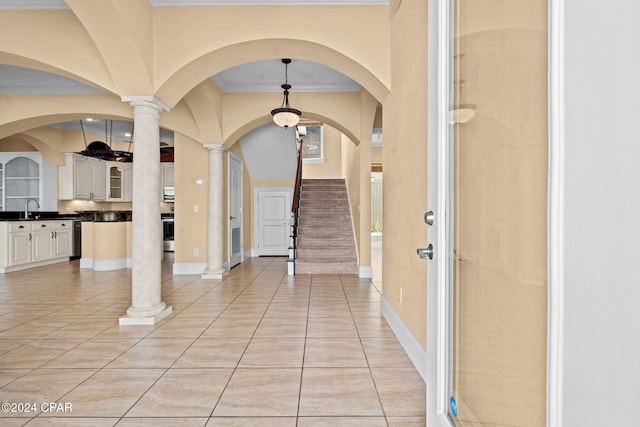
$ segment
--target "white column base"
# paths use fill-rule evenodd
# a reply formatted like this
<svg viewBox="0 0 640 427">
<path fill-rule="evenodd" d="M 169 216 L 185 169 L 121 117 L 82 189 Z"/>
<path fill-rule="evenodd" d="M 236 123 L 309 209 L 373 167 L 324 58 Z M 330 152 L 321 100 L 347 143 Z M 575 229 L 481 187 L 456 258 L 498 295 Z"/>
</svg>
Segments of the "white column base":
<svg viewBox="0 0 640 427">
<path fill-rule="evenodd" d="M 153 325 L 172 313 L 172 306 L 167 306 L 163 301 L 159 306 L 151 309 L 142 310 L 131 307 L 127 310 L 127 315 L 123 316 L 119 318 L 119 325 Z"/>
<path fill-rule="evenodd" d="M 372 278 L 373 276 L 373 271 L 371 266 L 359 266 L 358 269 L 358 274 L 360 278 Z"/>
<path fill-rule="evenodd" d="M 223 268 L 221 269 L 213 269 L 211 270 L 207 269 L 201 276 L 202 279 L 222 279 L 225 274 L 226 274 L 227 270 Z"/>
</svg>

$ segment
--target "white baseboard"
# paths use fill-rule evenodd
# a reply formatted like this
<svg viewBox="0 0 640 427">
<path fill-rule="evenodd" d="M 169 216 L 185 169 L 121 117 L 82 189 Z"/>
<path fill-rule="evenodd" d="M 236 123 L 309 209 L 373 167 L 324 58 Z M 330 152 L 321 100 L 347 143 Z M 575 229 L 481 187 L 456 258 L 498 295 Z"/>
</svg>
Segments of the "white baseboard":
<svg viewBox="0 0 640 427">
<path fill-rule="evenodd" d="M 381 297 L 381 313 L 386 320 L 418 372 L 426 384 L 426 375 L 427 355 L 426 351 L 397 314 L 388 303 L 384 297 Z"/>
<path fill-rule="evenodd" d="M 372 268 L 371 266 L 359 266 L 358 269 L 358 276 L 361 278 L 371 278 L 373 277 L 373 273 Z"/>
<path fill-rule="evenodd" d="M 207 263 L 173 263 L 173 275 L 199 275 L 203 274 L 207 267 Z"/>
<path fill-rule="evenodd" d="M 243 260 L 246 260 L 250 258 L 254 257 L 254 249 L 250 249 L 246 251 L 245 251 L 243 255 Z"/>
<path fill-rule="evenodd" d="M 128 268 L 131 264 L 131 259 L 123 258 L 118 259 L 113 259 L 105 260 L 93 259 L 93 271 L 108 271 L 124 269 Z"/>
<path fill-rule="evenodd" d="M 87 258 L 84 257 L 80 258 L 80 268 L 82 269 L 87 268 L 91 269 L 93 268 L 94 262 L 93 258 Z"/>
</svg>

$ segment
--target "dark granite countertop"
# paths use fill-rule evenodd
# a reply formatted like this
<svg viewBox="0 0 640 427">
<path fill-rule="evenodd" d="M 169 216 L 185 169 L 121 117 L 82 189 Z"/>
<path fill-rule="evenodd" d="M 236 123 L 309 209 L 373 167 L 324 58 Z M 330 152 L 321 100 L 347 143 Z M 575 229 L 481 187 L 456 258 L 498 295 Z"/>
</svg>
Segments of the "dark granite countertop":
<svg viewBox="0 0 640 427">
<path fill-rule="evenodd" d="M 78 211 L 79 216 L 83 222 L 122 222 L 131 221 L 132 215 L 132 211 L 118 210 L 101 210 L 99 211 Z"/>
</svg>

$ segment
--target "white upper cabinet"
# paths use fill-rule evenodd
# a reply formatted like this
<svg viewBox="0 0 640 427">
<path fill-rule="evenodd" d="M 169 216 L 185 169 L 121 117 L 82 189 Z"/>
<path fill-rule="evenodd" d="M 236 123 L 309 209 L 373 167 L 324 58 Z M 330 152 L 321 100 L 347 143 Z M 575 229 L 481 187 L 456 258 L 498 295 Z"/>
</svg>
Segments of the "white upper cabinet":
<svg viewBox="0 0 640 427">
<path fill-rule="evenodd" d="M 26 203 L 30 201 L 29 211 L 53 211 L 57 210 L 55 167 L 46 162 L 39 152 L 9 152 L 0 154 L 0 211 L 25 211 Z"/>
<path fill-rule="evenodd" d="M 106 162 L 102 160 L 84 156 L 76 153 L 65 153 L 66 159 L 66 165 L 59 167 L 59 199 L 64 200 L 80 199 L 84 200 L 103 201 L 107 199 L 107 173 Z"/>
<path fill-rule="evenodd" d="M 115 162 L 108 161 L 106 162 L 107 189 L 107 200 L 112 201 L 130 202 L 132 199 L 132 176 L 133 164 L 131 163 Z"/>
<path fill-rule="evenodd" d="M 175 186 L 174 163 L 163 162 L 161 163 L 162 185 L 165 186 Z"/>
</svg>

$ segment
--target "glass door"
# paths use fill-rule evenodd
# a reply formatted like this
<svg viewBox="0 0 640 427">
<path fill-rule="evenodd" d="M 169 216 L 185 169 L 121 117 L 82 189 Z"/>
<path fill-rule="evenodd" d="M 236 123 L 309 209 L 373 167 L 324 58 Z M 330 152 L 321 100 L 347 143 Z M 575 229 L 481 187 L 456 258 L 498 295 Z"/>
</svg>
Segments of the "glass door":
<svg viewBox="0 0 640 427">
<path fill-rule="evenodd" d="M 544 426 L 546 417 L 546 333 L 547 139 L 547 0 L 452 0 L 450 23 L 452 27 L 449 126 L 449 190 L 449 292 L 450 321 L 449 326 L 450 384 L 449 415 L 455 426 Z"/>
</svg>

